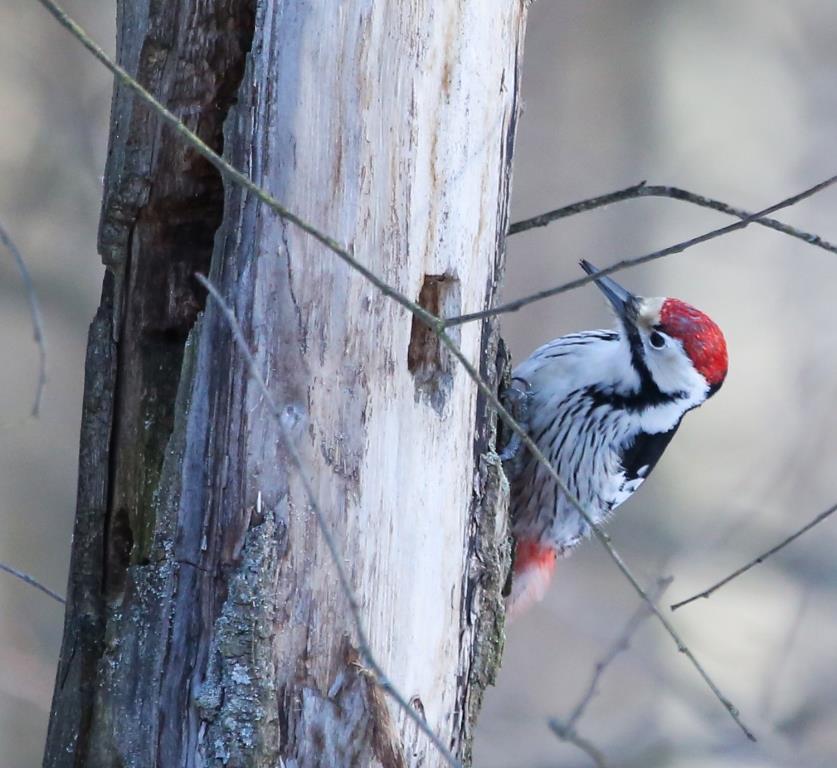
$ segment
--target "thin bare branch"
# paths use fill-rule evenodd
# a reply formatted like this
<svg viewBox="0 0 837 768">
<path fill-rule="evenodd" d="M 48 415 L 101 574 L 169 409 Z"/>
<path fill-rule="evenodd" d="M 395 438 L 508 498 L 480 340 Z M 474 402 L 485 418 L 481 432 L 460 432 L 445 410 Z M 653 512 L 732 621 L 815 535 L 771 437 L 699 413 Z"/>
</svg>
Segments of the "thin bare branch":
<svg viewBox="0 0 837 768">
<path fill-rule="evenodd" d="M 767 559 L 825 520 L 837 510 L 837 503 L 819 514 L 807 524 L 768 550 L 705 590 L 670 606 L 672 612 L 701 598 L 708 598 L 716 591 L 749 570 Z"/>
<path fill-rule="evenodd" d="M 309 505 L 314 512 L 322 536 L 325 541 L 335 568 L 341 589 L 347 601 L 358 638 L 358 647 L 361 654 L 380 687 L 391 697 L 431 742 L 451 767 L 459 768 L 460 764 L 420 715 L 395 686 L 380 666 L 370 646 L 359 604 L 355 596 L 338 546 L 313 489 L 301 457 L 278 404 L 270 392 L 264 379 L 255 362 L 236 317 L 215 286 L 204 275 L 197 273 L 196 278 L 205 287 L 216 303 L 234 337 L 237 346 L 245 361 L 250 375 L 258 386 L 278 427 L 282 440 L 305 491 Z"/>
<path fill-rule="evenodd" d="M 587 739 L 579 735 L 573 728 L 568 726 L 556 718 L 553 718 L 548 721 L 548 725 L 551 731 L 561 740 L 572 744 L 580 749 L 589 756 L 597 768 L 607 768 L 607 763 L 603 753 L 591 742 Z"/>
<path fill-rule="evenodd" d="M 580 201 L 512 224 L 508 231 L 509 236 L 535 228 L 546 226 L 554 221 L 583 212 L 592 210 L 625 200 L 650 197 L 667 198 L 686 202 L 743 219 L 751 217 L 752 213 L 719 200 L 707 197 L 678 187 L 658 185 L 649 185 L 644 181 L 635 185 L 604 195 Z M 751 222 L 775 230 L 832 253 L 837 253 L 837 246 L 817 235 L 788 225 L 775 219 L 763 217 L 755 219 Z"/>
<path fill-rule="evenodd" d="M 27 573 L 19 570 L 0 562 L 0 570 L 7 573 L 12 576 L 37 589 L 61 604 L 65 604 L 65 599 L 60 595 L 44 585 Z"/>
<path fill-rule="evenodd" d="M 616 640 L 604 655 L 595 665 L 593 674 L 586 690 L 567 720 L 565 724 L 568 729 L 573 730 L 598 691 L 600 680 L 607 669 L 619 655 L 629 649 L 631 640 L 641 624 L 651 614 L 647 606 L 644 602 L 635 611 Z M 648 590 L 649 598 L 656 603 L 664 592 L 673 581 L 673 577 L 659 578 L 654 587 Z"/>
<path fill-rule="evenodd" d="M 444 319 L 445 328 L 484 319 L 488 317 L 514 312 L 530 304 L 576 289 L 601 277 L 607 276 L 622 270 L 682 252 L 692 247 L 743 228 L 775 211 L 792 206 L 837 183 L 837 175 L 826 179 L 803 191 L 767 207 L 736 222 L 659 250 L 637 257 L 624 259 L 599 271 L 594 275 L 586 275 L 551 288 L 543 290 L 493 308 Z"/>
<path fill-rule="evenodd" d="M 562 740 L 572 744 L 587 753 L 597 767 L 606 767 L 606 761 L 603 753 L 587 739 L 579 735 L 576 729 L 578 722 L 597 692 L 599 683 L 604 673 L 617 656 L 629 649 L 631 639 L 644 619 L 651 615 L 647 605 L 642 603 L 628 621 L 617 639 L 595 666 L 589 685 L 569 717 L 566 721 L 553 718 L 548 721 L 549 728 Z M 656 603 L 662 594 L 672 581 L 671 577 L 658 579 L 654 588 L 648 590 L 649 597 Z"/>
<path fill-rule="evenodd" d="M 379 289 L 381 293 L 397 302 L 433 330 L 463 366 L 480 391 L 505 423 L 509 425 L 556 482 L 569 501 L 590 526 L 596 537 L 637 592 L 650 607 L 655 616 L 673 639 L 678 649 L 685 655 L 748 738 L 756 739 L 741 721 L 738 711 L 721 692 L 682 640 L 667 618 L 660 613 L 610 542 L 603 530 L 596 525 L 525 431 L 508 413 L 494 393 L 444 330 L 444 321 L 410 300 L 362 265 L 336 241 L 285 208 L 282 204 L 215 153 L 108 56 L 53 0 L 38 0 L 41 4 L 123 83 L 129 87 L 157 112 L 186 141 L 218 169 L 225 178 L 242 186 L 282 218 L 296 225 L 320 242 Z M 598 273 L 602 275 L 618 270 L 619 264 Z M 382 687 L 393 695 L 393 691 L 382 683 Z M 406 704 L 401 696 L 399 703 L 402 707 Z M 744 226 L 740 221 L 735 227 Z"/>
<path fill-rule="evenodd" d="M 0 222 L 0 242 L 12 255 L 24 286 L 30 312 L 34 338 L 39 354 L 39 368 L 32 414 L 36 418 L 39 414 L 41 402 L 46 382 L 46 372 L 47 356 L 41 311 L 36 292 L 30 274 L 20 251 Z"/>
<path fill-rule="evenodd" d="M 597 209 L 621 201 L 638 197 L 640 191 L 646 187 L 646 181 L 643 180 L 637 184 L 599 196 L 589 198 L 512 223 L 508 228 L 507 235 L 512 236 L 536 228 L 544 227 L 555 221 L 588 211 Z"/>
</svg>

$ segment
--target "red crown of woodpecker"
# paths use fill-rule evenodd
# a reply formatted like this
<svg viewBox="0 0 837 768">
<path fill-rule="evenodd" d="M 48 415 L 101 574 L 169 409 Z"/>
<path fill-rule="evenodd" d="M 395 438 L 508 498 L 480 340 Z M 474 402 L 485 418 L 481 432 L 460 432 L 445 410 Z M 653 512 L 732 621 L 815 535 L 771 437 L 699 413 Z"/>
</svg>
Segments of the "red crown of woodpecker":
<svg viewBox="0 0 837 768">
<path fill-rule="evenodd" d="M 678 299 L 668 297 L 663 303 L 660 313 L 660 328 L 669 335 L 679 339 L 697 371 L 702 374 L 710 386 L 717 386 L 722 383 L 727 373 L 728 359 L 726 344 L 720 327 L 706 315 L 692 306 Z"/>
</svg>

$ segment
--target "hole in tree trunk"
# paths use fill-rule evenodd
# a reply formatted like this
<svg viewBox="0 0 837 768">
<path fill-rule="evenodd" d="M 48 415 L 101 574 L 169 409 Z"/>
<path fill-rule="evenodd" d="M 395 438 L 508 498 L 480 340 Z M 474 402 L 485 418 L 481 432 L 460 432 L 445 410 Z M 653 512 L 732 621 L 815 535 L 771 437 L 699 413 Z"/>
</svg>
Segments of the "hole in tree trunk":
<svg viewBox="0 0 837 768">
<path fill-rule="evenodd" d="M 450 353 L 442 344 L 434 331 L 417 318 L 413 317 L 408 353 L 408 369 L 414 378 L 417 398 L 427 401 L 437 412 L 442 413 L 453 384 L 453 365 Z M 450 275 L 426 275 L 418 297 L 418 305 L 437 316 L 452 316 L 460 313 L 460 284 L 458 279 Z M 454 328 L 454 340 L 458 342 L 458 328 Z"/>
</svg>

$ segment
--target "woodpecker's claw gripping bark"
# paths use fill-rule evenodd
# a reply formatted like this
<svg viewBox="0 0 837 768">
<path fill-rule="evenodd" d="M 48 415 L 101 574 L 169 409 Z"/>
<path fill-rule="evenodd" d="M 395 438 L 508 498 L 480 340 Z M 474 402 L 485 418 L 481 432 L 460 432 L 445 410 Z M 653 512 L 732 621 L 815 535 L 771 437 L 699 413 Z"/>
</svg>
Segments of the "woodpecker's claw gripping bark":
<svg viewBox="0 0 837 768">
<path fill-rule="evenodd" d="M 501 395 L 501 399 L 505 408 L 515 420 L 524 430 L 528 430 L 528 419 L 531 397 L 528 384 L 522 380 L 516 378 L 512 383 Z M 503 433 L 508 438 L 499 455 L 510 480 L 519 475 L 523 467 L 525 452 L 521 437 L 504 424 Z"/>
</svg>

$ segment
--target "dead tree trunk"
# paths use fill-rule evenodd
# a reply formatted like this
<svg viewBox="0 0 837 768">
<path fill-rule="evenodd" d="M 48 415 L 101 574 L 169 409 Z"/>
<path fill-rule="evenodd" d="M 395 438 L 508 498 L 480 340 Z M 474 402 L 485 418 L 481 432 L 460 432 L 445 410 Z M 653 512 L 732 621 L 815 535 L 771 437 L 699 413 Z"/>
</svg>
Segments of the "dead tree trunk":
<svg viewBox="0 0 837 768">
<path fill-rule="evenodd" d="M 193 273 L 207 272 L 233 306 L 274 397 L 282 404 L 348 568 L 376 658 L 444 742 L 466 761 L 483 689 L 495 673 L 502 644 L 500 588 L 508 565 L 502 474 L 491 448 L 493 424 L 473 384 L 424 328 L 321 246 L 221 177 L 125 89 L 115 88 L 99 247 L 109 270 L 88 346 L 78 505 L 65 628 L 45 758 L 45 766 L 354 766 L 441 765 L 441 759 L 405 715 L 371 683 L 359 660 L 353 624 L 322 537 L 266 405 L 216 307 L 199 288 Z M 430 310 L 448 315 L 487 307 L 493 302 L 502 265 L 525 9 L 525 0 L 461 0 L 456 3 L 262 0 L 176 0 L 160 3 L 122 1 L 118 13 L 118 52 L 121 63 L 211 145 L 287 206 L 350 248 L 365 265 Z M 456 340 L 496 385 L 498 337 L 494 323 L 463 325 Z"/>
</svg>

